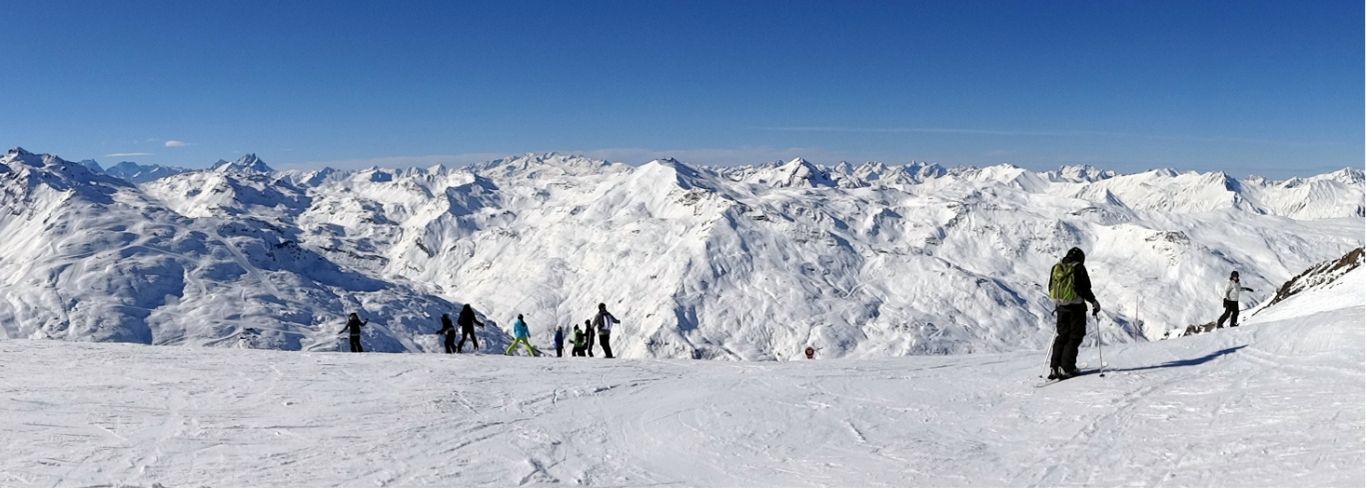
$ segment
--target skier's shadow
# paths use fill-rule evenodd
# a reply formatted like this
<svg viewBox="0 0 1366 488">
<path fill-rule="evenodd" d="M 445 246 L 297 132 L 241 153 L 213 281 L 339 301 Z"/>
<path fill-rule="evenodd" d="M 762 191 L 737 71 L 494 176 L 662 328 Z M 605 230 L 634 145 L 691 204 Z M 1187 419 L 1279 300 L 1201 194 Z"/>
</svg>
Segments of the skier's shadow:
<svg viewBox="0 0 1366 488">
<path fill-rule="evenodd" d="M 1247 346 L 1248 345 L 1242 345 L 1216 351 L 1201 357 L 1189 359 L 1175 360 L 1156 365 L 1130 368 L 1113 369 L 1107 370 L 1113 372 L 1124 372 L 1139 371 L 1164 368 L 1192 366 L 1202 364 L 1213 360 L 1221 356 L 1233 353 Z"/>
</svg>

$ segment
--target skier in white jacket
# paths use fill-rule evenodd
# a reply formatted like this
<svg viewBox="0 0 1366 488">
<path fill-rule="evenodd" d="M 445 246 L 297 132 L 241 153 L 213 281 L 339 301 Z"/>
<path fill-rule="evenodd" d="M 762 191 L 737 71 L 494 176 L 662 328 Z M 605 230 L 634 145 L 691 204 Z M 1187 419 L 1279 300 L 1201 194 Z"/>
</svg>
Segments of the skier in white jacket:
<svg viewBox="0 0 1366 488">
<path fill-rule="evenodd" d="M 597 328 L 599 342 L 603 349 L 606 358 L 614 358 L 609 342 L 610 338 L 611 325 L 619 323 L 619 320 L 606 310 L 605 304 L 600 303 L 598 306 L 598 312 L 592 321 L 592 328 Z M 589 333 L 591 334 L 591 328 Z"/>
<path fill-rule="evenodd" d="M 1229 282 L 1223 294 L 1224 313 L 1219 318 L 1217 322 L 1217 328 L 1223 328 L 1224 321 L 1229 319 L 1231 327 L 1238 327 L 1238 316 L 1240 305 L 1240 295 L 1241 291 L 1253 291 L 1252 289 L 1241 286 L 1239 275 L 1237 271 L 1232 271 Z"/>
</svg>

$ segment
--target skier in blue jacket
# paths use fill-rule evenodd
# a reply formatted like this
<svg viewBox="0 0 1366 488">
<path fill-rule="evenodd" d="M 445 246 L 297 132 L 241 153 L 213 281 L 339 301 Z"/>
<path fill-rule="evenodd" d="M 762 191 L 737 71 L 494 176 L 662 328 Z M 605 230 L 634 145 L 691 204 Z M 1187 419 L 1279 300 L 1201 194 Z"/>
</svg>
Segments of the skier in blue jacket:
<svg viewBox="0 0 1366 488">
<path fill-rule="evenodd" d="M 514 340 L 510 346 L 506 349 L 506 355 L 512 355 L 518 345 L 522 345 L 534 356 L 539 356 L 540 352 L 533 346 L 529 343 L 529 329 L 521 314 L 519 314 L 513 325 Z"/>
</svg>

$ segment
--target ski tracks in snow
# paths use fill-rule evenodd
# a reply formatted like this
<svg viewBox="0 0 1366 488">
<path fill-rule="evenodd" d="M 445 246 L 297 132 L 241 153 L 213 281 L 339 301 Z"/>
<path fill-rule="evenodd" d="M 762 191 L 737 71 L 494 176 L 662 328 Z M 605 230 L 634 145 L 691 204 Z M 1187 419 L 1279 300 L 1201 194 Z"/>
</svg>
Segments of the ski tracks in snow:
<svg viewBox="0 0 1366 488">
<path fill-rule="evenodd" d="M 6 375 L 0 376 L 0 428 L 10 439 L 0 458 L 0 485 L 63 486 L 83 484 L 417 486 L 881 486 L 1254 485 L 1359 486 L 1363 480 L 1363 352 L 1349 349 L 1362 340 L 1358 313 L 1324 318 L 1325 325 L 1267 324 L 1161 343 L 1120 346 L 1105 352 L 1113 367 L 1106 379 L 1091 375 L 1044 389 L 1031 388 L 1019 378 L 1038 369 L 1040 353 L 755 363 L 695 361 L 522 358 L 469 355 L 308 353 L 11 340 L 0 342 Z"/>
</svg>

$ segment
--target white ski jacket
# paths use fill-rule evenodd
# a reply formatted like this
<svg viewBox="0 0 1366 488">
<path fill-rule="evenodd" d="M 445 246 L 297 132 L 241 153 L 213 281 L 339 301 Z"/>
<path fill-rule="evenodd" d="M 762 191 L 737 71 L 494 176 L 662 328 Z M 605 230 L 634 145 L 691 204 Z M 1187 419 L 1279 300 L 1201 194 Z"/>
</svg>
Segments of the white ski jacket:
<svg viewBox="0 0 1366 488">
<path fill-rule="evenodd" d="M 1229 280 L 1227 287 L 1223 295 L 1224 300 L 1237 302 L 1240 298 L 1240 294 L 1242 290 L 1252 291 L 1248 288 L 1242 287 L 1239 282 L 1233 280 Z"/>
</svg>

